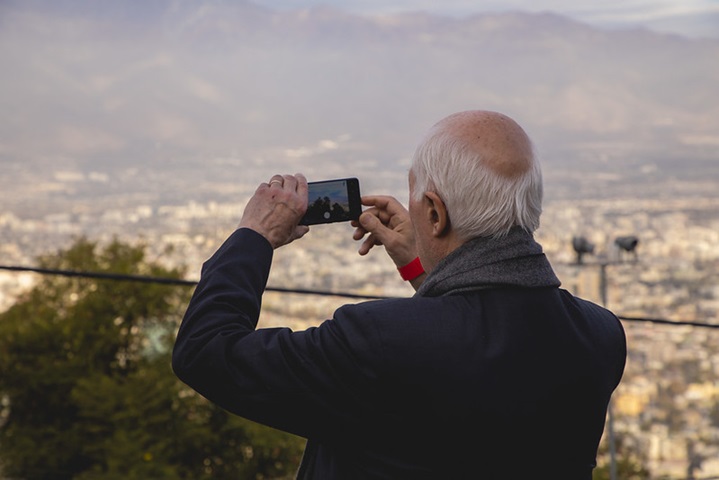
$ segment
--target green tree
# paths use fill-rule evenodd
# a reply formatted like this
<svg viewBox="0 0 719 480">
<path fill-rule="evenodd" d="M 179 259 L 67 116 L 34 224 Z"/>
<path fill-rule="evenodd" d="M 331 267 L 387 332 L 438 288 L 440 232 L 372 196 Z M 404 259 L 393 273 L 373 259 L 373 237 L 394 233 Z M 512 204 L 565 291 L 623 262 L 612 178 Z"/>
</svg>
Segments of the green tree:
<svg viewBox="0 0 719 480">
<path fill-rule="evenodd" d="M 170 368 L 171 343 L 190 292 L 184 287 L 164 284 L 46 275 L 0 317 L 0 475 L 26 480 L 97 479 L 259 479 L 287 477 L 294 473 L 301 455 L 304 440 L 236 417 L 213 405 L 178 381 Z M 145 258 L 145 248 L 114 241 L 102 249 L 86 239 L 79 239 L 69 249 L 38 259 L 44 268 L 180 278 L 181 269 L 168 269 Z"/>
</svg>

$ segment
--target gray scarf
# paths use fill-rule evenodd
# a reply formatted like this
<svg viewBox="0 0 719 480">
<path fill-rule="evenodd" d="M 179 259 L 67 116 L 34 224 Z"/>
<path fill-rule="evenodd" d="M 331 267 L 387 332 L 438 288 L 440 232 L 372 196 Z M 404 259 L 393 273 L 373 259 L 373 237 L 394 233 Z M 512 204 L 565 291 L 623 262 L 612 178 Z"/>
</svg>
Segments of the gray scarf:
<svg viewBox="0 0 719 480">
<path fill-rule="evenodd" d="M 433 297 L 495 287 L 511 286 L 532 288 L 543 287 L 559 287 L 560 283 L 542 250 L 531 234 L 519 227 L 515 227 L 505 236 L 500 238 L 486 237 L 475 238 L 465 243 L 441 260 L 421 285 L 415 295 Z"/>
</svg>

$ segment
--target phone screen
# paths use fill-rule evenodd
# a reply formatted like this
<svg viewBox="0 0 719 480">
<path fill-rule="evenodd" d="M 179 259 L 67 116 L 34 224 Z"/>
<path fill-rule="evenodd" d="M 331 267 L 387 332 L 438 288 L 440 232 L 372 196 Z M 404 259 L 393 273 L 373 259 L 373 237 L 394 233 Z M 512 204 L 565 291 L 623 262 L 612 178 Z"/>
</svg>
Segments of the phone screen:
<svg viewBox="0 0 719 480">
<path fill-rule="evenodd" d="M 357 178 L 342 178 L 344 179 L 328 180 L 308 183 L 308 209 L 300 224 L 309 225 L 357 220 L 361 212 L 361 201 L 359 187 L 359 182 Z"/>
</svg>

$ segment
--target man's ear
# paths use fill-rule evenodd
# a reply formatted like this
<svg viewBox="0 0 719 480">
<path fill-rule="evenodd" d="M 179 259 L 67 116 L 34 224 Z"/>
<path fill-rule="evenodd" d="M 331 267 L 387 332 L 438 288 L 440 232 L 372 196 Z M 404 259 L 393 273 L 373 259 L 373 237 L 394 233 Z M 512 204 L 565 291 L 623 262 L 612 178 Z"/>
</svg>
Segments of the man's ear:
<svg viewBox="0 0 719 480">
<path fill-rule="evenodd" d="M 446 206 L 441 198 L 434 192 L 427 192 L 424 194 L 425 206 L 425 211 L 428 219 L 432 225 L 432 234 L 436 237 L 441 237 L 450 232 L 450 221 L 448 212 Z"/>
</svg>

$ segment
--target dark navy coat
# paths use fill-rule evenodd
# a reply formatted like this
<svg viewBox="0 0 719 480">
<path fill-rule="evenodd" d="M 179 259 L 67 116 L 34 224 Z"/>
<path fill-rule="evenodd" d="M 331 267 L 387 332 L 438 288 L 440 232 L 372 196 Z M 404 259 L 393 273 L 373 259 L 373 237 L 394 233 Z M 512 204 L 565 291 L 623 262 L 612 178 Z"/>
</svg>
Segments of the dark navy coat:
<svg viewBox="0 0 719 480">
<path fill-rule="evenodd" d="M 492 288 L 456 295 L 373 301 L 342 307 L 319 326 L 295 332 L 287 328 L 255 329 L 273 254 L 270 244 L 256 232 L 245 229 L 236 231 L 203 266 L 202 275 L 179 331 L 173 355 L 173 367 L 179 378 L 211 401 L 241 416 L 309 439 L 299 477 L 322 479 L 452 479 L 456 478 L 501 479 L 540 478 L 590 480 L 610 398 L 623 373 L 626 354 L 625 334 L 618 319 L 606 310 L 558 288 Z"/>
</svg>

